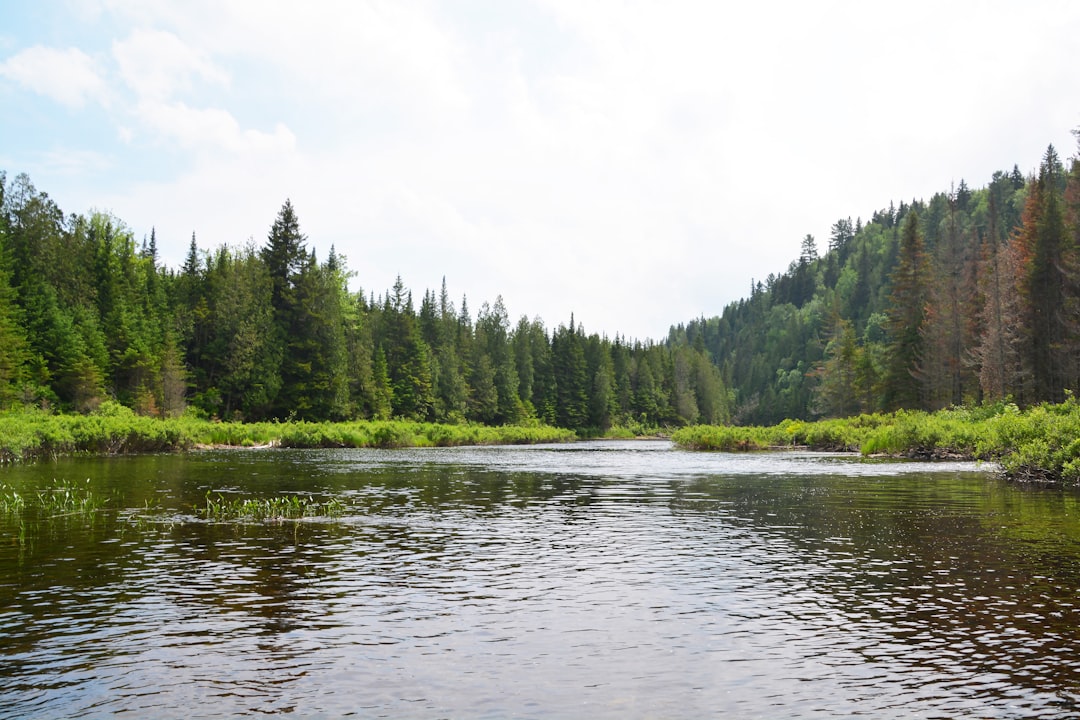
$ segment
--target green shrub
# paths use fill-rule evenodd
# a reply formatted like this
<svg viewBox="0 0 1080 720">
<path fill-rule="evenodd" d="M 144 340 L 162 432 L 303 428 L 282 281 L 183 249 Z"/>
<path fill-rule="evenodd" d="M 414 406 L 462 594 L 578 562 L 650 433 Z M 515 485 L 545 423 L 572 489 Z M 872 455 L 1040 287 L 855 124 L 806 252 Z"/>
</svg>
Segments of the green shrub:
<svg viewBox="0 0 1080 720">
<path fill-rule="evenodd" d="M 857 449 L 865 455 L 881 454 L 931 458 L 954 457 L 998 461 L 1006 475 L 1020 479 L 1063 481 L 1070 484 L 1080 484 L 1080 403 L 1071 397 L 1063 403 L 1038 405 L 1023 411 L 1009 401 L 980 406 L 953 408 L 933 413 L 906 411 L 809 422 L 788 420 L 772 427 L 692 426 L 675 431 L 671 439 L 680 446 L 691 449 L 736 451 L 788 446 L 802 446 L 824 450 Z"/>
</svg>

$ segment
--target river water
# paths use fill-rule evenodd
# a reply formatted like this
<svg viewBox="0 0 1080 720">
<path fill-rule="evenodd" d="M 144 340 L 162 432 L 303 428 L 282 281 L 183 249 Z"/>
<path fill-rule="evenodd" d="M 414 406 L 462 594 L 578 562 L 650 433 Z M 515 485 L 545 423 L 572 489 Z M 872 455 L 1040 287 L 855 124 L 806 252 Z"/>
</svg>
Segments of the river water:
<svg viewBox="0 0 1080 720">
<path fill-rule="evenodd" d="M 660 440 L 537 446 L 399 450 L 209 451 L 183 455 L 77 459 L 0 469 L 0 483 L 25 494 L 59 479 L 82 484 L 109 503 L 96 513 L 0 515 L 0 718 L 214 718 L 287 714 L 297 717 L 628 718 L 1077 717 L 1080 711 L 1080 496 L 1070 491 L 1016 487 L 975 464 L 918 464 L 809 453 L 724 454 L 683 452 Z M 197 512 L 209 491 L 229 498 L 294 495 L 341 502 L 341 515 L 298 520 L 209 521 Z"/>
</svg>

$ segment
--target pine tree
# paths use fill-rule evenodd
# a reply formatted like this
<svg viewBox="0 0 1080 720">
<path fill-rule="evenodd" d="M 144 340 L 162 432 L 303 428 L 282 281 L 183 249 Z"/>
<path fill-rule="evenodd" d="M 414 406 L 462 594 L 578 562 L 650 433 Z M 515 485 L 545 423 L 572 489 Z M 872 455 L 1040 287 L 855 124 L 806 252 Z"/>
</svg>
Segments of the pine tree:
<svg viewBox="0 0 1080 720">
<path fill-rule="evenodd" d="M 906 212 L 898 253 L 897 266 L 891 277 L 892 287 L 888 312 L 888 323 L 890 358 L 885 387 L 885 404 L 887 408 L 922 408 L 924 404 L 923 390 L 918 374 L 923 357 L 923 330 L 926 317 L 926 305 L 928 293 L 929 270 L 916 211 Z"/>
<path fill-rule="evenodd" d="M 531 341 L 530 323 L 527 317 L 523 315 L 519 320 L 511 339 L 512 351 L 518 383 L 517 394 L 522 403 L 525 417 L 535 417 L 536 411 L 533 402 L 535 371 Z"/>
<path fill-rule="evenodd" d="M 384 301 L 380 322 L 379 344 L 385 352 L 386 364 L 392 390 L 392 411 L 394 416 L 418 420 L 430 420 L 435 409 L 430 357 L 430 349 L 421 336 L 411 296 L 405 288 L 402 279 L 398 277 L 390 295 Z"/>
<path fill-rule="evenodd" d="M 1030 190 L 1024 214 L 1022 228 L 1015 241 L 1018 254 L 1018 290 L 1023 306 L 1023 364 L 1028 380 L 1025 402 L 1049 401 L 1058 402 L 1064 399 L 1074 346 L 1074 319 L 1065 309 L 1074 295 L 1067 268 L 1075 265 L 1074 251 L 1067 239 L 1061 190 L 1062 170 L 1056 151 L 1050 145 L 1040 166 L 1039 175 Z"/>
<path fill-rule="evenodd" d="M 300 381 L 300 374 L 304 372 L 305 358 L 290 357 L 290 352 L 296 349 L 295 342 L 290 349 L 290 334 L 300 320 L 296 284 L 311 261 L 306 249 L 306 238 L 300 231 L 299 222 L 291 201 L 287 199 L 272 224 L 267 241 L 260 254 L 267 268 L 271 282 L 270 299 L 274 321 L 271 356 L 276 359 L 267 370 L 269 374 L 267 387 L 290 388 L 290 381 Z M 294 397 L 271 397 L 272 413 L 278 417 L 285 417 L 294 412 L 306 412 L 306 408 L 297 408 L 290 405 L 298 400 Z"/>
<path fill-rule="evenodd" d="M 376 350 L 373 365 L 373 377 L 371 417 L 380 420 L 390 419 L 393 408 L 394 398 L 389 376 L 386 357 L 381 347 Z"/>
<path fill-rule="evenodd" d="M 679 424 L 695 424 L 698 420 L 699 412 L 695 390 L 693 383 L 694 378 L 693 357 L 688 348 L 679 348 L 674 352 L 672 381 L 674 410 Z"/>
<path fill-rule="evenodd" d="M 494 375 L 493 380 L 497 396 L 497 406 L 493 421 L 498 424 L 510 424 L 518 422 L 524 417 L 524 408 L 518 395 L 519 389 L 519 382 L 510 340 L 508 315 L 501 296 L 497 296 L 494 306 L 489 307 L 485 304 L 477 317 L 476 328 L 476 343 L 481 353 L 488 358 Z"/>
<path fill-rule="evenodd" d="M 558 426 L 574 429 L 588 427 L 588 385 L 587 370 L 581 336 L 574 327 L 574 319 L 572 314 L 570 327 L 560 326 L 552 338 L 552 371 L 555 387 L 555 422 Z"/>
<path fill-rule="evenodd" d="M 271 302 L 271 283 L 267 268 L 254 247 L 250 246 L 236 253 L 221 247 L 207 276 L 206 289 L 208 312 L 207 342 L 200 363 L 199 402 L 205 411 L 227 418 L 258 420 L 271 416 L 280 387 L 281 347 L 275 344 L 276 330 Z"/>
<path fill-rule="evenodd" d="M 982 241 L 980 255 L 981 269 L 979 273 L 982 304 L 979 318 L 982 331 L 972 353 L 979 370 L 979 382 L 984 401 L 998 401 L 1015 393 L 1019 382 L 1019 305 L 1013 282 L 1017 274 L 1013 267 L 1015 260 L 1006 240 L 1001 209 L 1004 189 L 1001 183 L 991 184 L 988 199 L 988 229 Z"/>
<path fill-rule="evenodd" d="M 8 275 L 0 258 L 0 409 L 9 408 L 23 400 L 23 393 L 28 377 L 28 366 L 30 355 L 30 349 L 23 329 L 14 291 L 9 284 Z M 3 247 L 3 235 L 0 233 L 0 252 Z"/>
<path fill-rule="evenodd" d="M 859 399 L 858 376 L 861 353 L 851 321 L 837 316 L 833 317 L 833 326 L 830 339 L 826 346 L 824 359 L 817 364 L 811 375 L 818 381 L 813 390 L 812 409 L 814 413 L 832 417 L 844 417 L 859 411 Z"/>
<path fill-rule="evenodd" d="M 286 200 L 279 212 L 269 232 L 267 245 L 263 248 L 261 255 L 268 268 L 272 284 L 272 303 L 276 314 L 288 316 L 295 304 L 294 294 L 296 282 L 308 261 L 308 254 L 306 250 L 306 238 L 300 231 L 298 219 L 290 200 Z M 277 321 L 279 325 L 287 325 L 287 319 L 281 316 Z"/>
<path fill-rule="evenodd" d="M 970 310 L 966 300 L 975 291 L 968 283 L 967 271 L 974 260 L 969 261 L 965 239 L 968 235 L 967 216 L 962 212 L 954 195 L 949 197 L 941 196 L 944 207 L 938 242 L 930 268 L 933 279 L 928 286 L 926 315 L 923 328 L 924 352 L 917 372 L 923 385 L 925 399 L 929 407 L 934 409 L 961 404 L 970 399 L 976 385 L 970 365 L 966 361 L 969 349 L 975 343 L 968 335 Z"/>
</svg>

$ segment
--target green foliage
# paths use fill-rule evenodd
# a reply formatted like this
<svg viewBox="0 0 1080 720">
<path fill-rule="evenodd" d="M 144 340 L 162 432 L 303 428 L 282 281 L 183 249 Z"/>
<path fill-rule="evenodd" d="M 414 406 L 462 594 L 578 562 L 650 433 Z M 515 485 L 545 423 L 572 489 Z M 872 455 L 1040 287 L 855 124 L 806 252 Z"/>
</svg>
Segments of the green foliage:
<svg viewBox="0 0 1080 720">
<path fill-rule="evenodd" d="M 786 272 L 752 284 L 749 296 L 727 306 L 719 317 L 697 319 L 670 329 L 668 345 L 703 348 L 719 369 L 732 397 L 729 405 L 734 423 L 769 425 L 788 417 L 842 416 L 884 409 L 935 409 L 1014 396 L 1022 407 L 1061 400 L 1065 390 L 1080 390 L 1080 320 L 1080 157 L 1067 176 L 1052 147 L 1042 160 L 1037 177 L 1026 180 L 1019 169 L 995 173 L 988 187 L 974 190 L 964 182 L 947 192 L 874 212 L 869 221 L 844 219 L 834 224 L 826 254 L 819 257 L 812 237 L 804 238 L 799 255 Z M 685 406 L 685 398 L 675 394 L 672 403 Z"/>
<path fill-rule="evenodd" d="M 201 251 L 193 234 L 183 267 L 177 273 L 158 266 L 156 232 L 138 248 L 130 230 L 118 219 L 103 213 L 67 217 L 23 175 L 10 184 L 0 178 L 0 409 L 29 406 L 91 414 L 102 403 L 118 402 L 140 415 L 179 420 L 189 406 L 201 417 L 229 421 L 302 420 L 310 422 L 372 420 L 535 426 L 536 422 L 599 434 L 616 425 L 656 428 L 703 421 L 722 422 L 730 416 L 730 397 L 720 370 L 710 363 L 704 346 L 680 349 L 590 335 L 572 322 L 550 334 L 539 320 L 511 322 L 501 298 L 483 304 L 474 324 L 464 298 L 456 309 L 443 282 L 440 294 L 425 292 L 419 314 L 401 278 L 379 299 L 348 291 L 349 273 L 332 247 L 326 262 L 319 264 L 290 201 L 285 202 L 273 222 L 264 245 Z M 4 443 L 10 454 L 82 451 L 123 452 L 146 441 L 140 429 L 127 434 L 112 426 L 93 429 L 73 439 L 58 435 Z M 428 442 L 420 436 L 383 429 L 379 438 L 307 438 L 295 427 L 296 444 L 326 443 L 397 445 Z"/>
<path fill-rule="evenodd" d="M 180 451 L 202 446 L 324 448 L 343 447 L 419 447 L 500 444 L 520 444 L 569 441 L 576 437 L 574 431 L 537 424 L 492 427 L 473 424 L 451 425 L 410 421 L 389 421 L 311 422 L 305 421 L 244 423 L 211 421 L 189 414 L 181 417 L 161 419 L 135 415 L 130 409 L 107 400 L 94 415 L 52 415 L 38 411 L 22 411 L 0 414 L 0 463 L 82 453 L 109 454 Z"/>
<path fill-rule="evenodd" d="M 1080 403 L 1070 396 L 1064 403 L 1042 404 L 1022 411 L 1014 404 L 1006 402 L 956 408 L 934 412 L 902 410 L 888 414 L 877 414 L 809 422 L 789 420 L 773 426 L 695 426 L 678 429 L 672 436 L 674 443 L 689 449 L 732 451 L 801 446 L 813 449 L 858 451 L 865 455 L 888 455 L 927 459 L 958 458 L 999 462 L 1004 474 L 1022 480 L 1056 481 L 1080 486 Z"/>
</svg>

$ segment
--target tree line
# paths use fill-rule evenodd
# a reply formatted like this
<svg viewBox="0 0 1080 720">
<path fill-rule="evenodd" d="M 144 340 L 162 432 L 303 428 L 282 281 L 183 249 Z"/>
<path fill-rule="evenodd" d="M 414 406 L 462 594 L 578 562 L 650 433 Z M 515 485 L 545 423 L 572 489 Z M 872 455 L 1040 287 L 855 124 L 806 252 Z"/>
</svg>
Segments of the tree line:
<svg viewBox="0 0 1080 720">
<path fill-rule="evenodd" d="M 1052 145 L 1043 155 L 1037 171 L 1026 177 L 1017 169 L 995 172 L 986 187 L 973 190 L 964 182 L 925 201 L 914 200 L 874 212 L 869 221 L 842 219 L 833 224 L 825 253 L 820 254 L 813 236 L 803 238 L 798 259 L 783 273 L 751 284 L 749 296 L 726 307 L 721 315 L 672 327 L 667 341 L 670 347 L 697 347 L 707 350 L 731 391 L 734 422 L 772 425 L 786 418 L 806 419 L 904 408 L 932 410 L 963 404 L 1014 402 L 1022 406 L 1061 401 L 1080 387 L 1080 157 L 1072 158 L 1067 168 Z"/>
<path fill-rule="evenodd" d="M 388 418 L 497 425 L 539 422 L 577 430 L 604 431 L 616 425 L 640 429 L 729 420 L 729 393 L 704 348 L 588 334 L 573 318 L 550 331 L 540 319 L 511 321 L 500 297 L 471 314 L 465 297 L 455 305 L 444 283 L 438 292 L 427 290 L 418 305 L 400 278 L 382 295 L 349 290 L 350 271 L 333 246 L 322 262 L 302 232 L 295 208 L 286 200 L 272 223 L 265 243 L 201 249 L 193 233 L 183 267 L 167 268 L 159 260 L 155 231 L 138 243 L 124 223 L 110 214 L 66 215 L 23 174 L 10 181 L 0 172 L 0 408 L 35 406 L 61 411 L 90 412 L 106 400 L 115 400 L 145 415 L 174 416 L 187 412 L 229 420 L 301 419 L 314 421 Z"/>
</svg>

